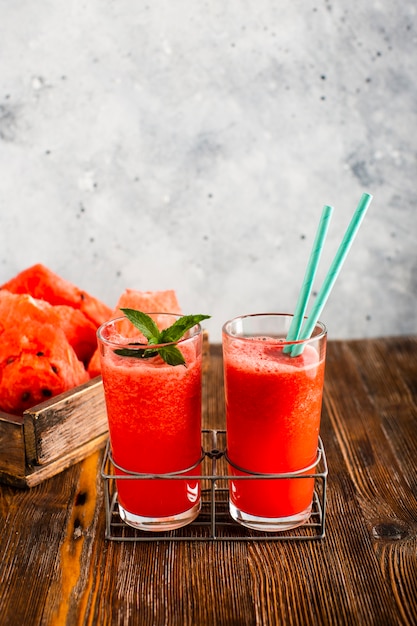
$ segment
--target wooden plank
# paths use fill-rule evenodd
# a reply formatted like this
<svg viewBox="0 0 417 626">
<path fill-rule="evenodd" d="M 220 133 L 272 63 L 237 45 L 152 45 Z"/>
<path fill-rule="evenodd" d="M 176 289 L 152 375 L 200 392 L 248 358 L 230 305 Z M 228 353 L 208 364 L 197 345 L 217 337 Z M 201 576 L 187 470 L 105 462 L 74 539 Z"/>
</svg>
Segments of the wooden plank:
<svg viewBox="0 0 417 626">
<path fill-rule="evenodd" d="M 417 500 L 416 460 L 417 456 L 417 418 L 414 392 L 417 378 L 416 340 L 403 338 L 393 339 L 332 342 L 328 354 L 325 403 L 335 434 L 338 450 L 345 463 L 345 475 L 339 489 L 334 490 L 335 508 L 341 515 L 343 508 L 342 494 L 346 492 L 346 485 L 350 483 L 346 515 L 349 525 L 353 524 L 372 548 L 371 553 L 363 546 L 348 544 L 343 552 L 353 554 L 361 553 L 361 567 L 381 606 L 372 609 L 375 615 L 380 615 L 381 623 L 396 623 L 394 615 L 400 612 L 405 623 L 416 623 L 416 601 L 415 586 L 409 582 L 417 579 L 417 538 L 416 534 Z M 371 561 L 365 565 L 365 556 L 369 554 L 376 562 L 380 579 L 373 580 L 375 568 Z M 340 552 L 342 535 L 334 548 Z M 409 354 L 406 360 L 400 356 L 403 350 Z M 332 449 L 328 454 L 331 473 Z M 340 462 L 335 463 L 333 468 L 340 468 Z M 352 581 L 352 571 L 346 579 Z M 376 618 L 368 623 L 377 623 Z"/>
<path fill-rule="evenodd" d="M 84 462 L 73 466 L 64 473 L 39 485 L 32 490 L 17 490 L 4 485 L 0 486 L 0 515 L 2 530 L 0 534 L 0 548 L 2 555 L 2 564 L 0 568 L 0 581 L 8 587 L 1 586 L 0 597 L 0 623 L 5 626 L 76 623 L 66 619 L 58 620 L 58 608 L 66 602 L 65 586 L 72 588 L 78 575 L 77 568 L 77 559 L 81 559 L 78 567 L 84 568 L 89 559 L 88 546 L 92 540 L 94 529 L 85 511 L 96 506 L 95 482 L 98 478 L 100 452 L 89 456 Z"/>
<path fill-rule="evenodd" d="M 72 449 L 66 454 L 44 466 L 27 466 L 24 479 L 20 481 L 19 485 L 13 483 L 10 477 L 8 483 L 18 486 L 22 486 L 33 487 L 40 484 L 43 481 L 56 475 L 76 463 L 81 461 L 96 451 L 104 447 L 108 437 L 107 432 L 95 438 L 88 440 L 80 447 Z"/>
<path fill-rule="evenodd" d="M 383 519 L 402 519 L 405 524 L 415 525 L 415 511 L 402 505 L 411 497 L 408 475 L 413 466 L 408 466 L 406 472 L 402 471 L 403 458 L 402 449 L 395 445 L 381 418 L 383 407 L 402 406 L 401 412 L 409 416 L 416 415 L 412 394 L 406 394 L 399 366 L 394 352 L 390 353 L 387 342 L 384 350 L 378 350 L 378 341 L 363 342 L 359 351 L 356 342 L 334 342 L 330 347 L 327 366 L 325 402 L 352 480 L 363 505 L 363 511 L 371 531 L 376 521 Z M 411 437 L 404 438 L 402 430 L 401 442 L 412 450 L 415 464 L 416 448 L 417 420 L 410 420 L 407 427 L 407 416 L 401 427 L 409 428 Z M 413 375 L 417 375 L 417 360 L 415 362 Z M 398 372 L 394 379 L 394 371 Z"/>
<path fill-rule="evenodd" d="M 15 416 L 0 412 L 0 481 L 3 474 L 10 474 L 18 476 L 24 476 L 25 470 L 24 422 L 23 417 L 19 416 Z"/>
<path fill-rule="evenodd" d="M 101 378 L 97 378 L 79 387 L 28 410 L 24 414 L 26 453 L 27 463 L 31 465 L 40 466 L 51 463 L 99 436 L 106 434 L 108 430 L 103 388 Z"/>
<path fill-rule="evenodd" d="M 202 366 L 203 374 L 207 373 L 209 369 L 210 363 L 210 351 L 209 338 L 208 331 L 204 330 L 203 329 L 202 346 Z"/>
<path fill-rule="evenodd" d="M 100 476 L 101 453 L 94 453 L 75 466 L 28 491 L 0 485 L 0 550 L 3 558 L 0 570 L 0 613 L 4 624 L 128 624 L 181 626 L 279 624 L 295 626 L 334 624 L 344 626 L 417 624 L 417 557 L 416 449 L 417 431 L 415 386 L 417 378 L 416 343 L 408 344 L 405 337 L 397 342 L 378 340 L 359 342 L 330 342 L 321 433 L 329 464 L 327 531 L 324 541 L 299 543 L 177 543 L 165 541 L 127 544 L 105 541 L 103 488 Z M 211 351 L 211 361 L 204 391 L 204 427 L 224 427 L 224 406 L 221 349 L 215 345 Z"/>
</svg>

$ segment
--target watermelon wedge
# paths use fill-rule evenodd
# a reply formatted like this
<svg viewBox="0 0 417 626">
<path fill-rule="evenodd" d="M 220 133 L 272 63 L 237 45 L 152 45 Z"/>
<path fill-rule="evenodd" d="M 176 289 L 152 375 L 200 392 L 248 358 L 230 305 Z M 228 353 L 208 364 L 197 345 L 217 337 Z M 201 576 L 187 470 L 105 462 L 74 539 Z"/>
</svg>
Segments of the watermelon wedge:
<svg viewBox="0 0 417 626">
<path fill-rule="evenodd" d="M 84 366 L 79 360 L 66 338 L 63 330 L 50 324 L 34 320 L 23 325 L 16 324 L 13 328 L 3 329 L 0 335 L 0 410 L 14 414 L 20 414 L 26 409 L 87 381 L 89 377 Z"/>
<path fill-rule="evenodd" d="M 79 360 L 87 365 L 97 346 L 96 333 L 96 326 L 79 310 L 67 305 L 58 305 L 54 306 L 45 301 L 34 298 L 28 294 L 15 294 L 3 289 L 0 292 L 0 328 L 10 328 L 18 324 L 22 329 L 25 324 L 36 320 L 42 323 L 47 323 L 62 328 L 68 341 L 73 348 Z"/>
<path fill-rule="evenodd" d="M 42 264 L 36 264 L 19 273 L 13 278 L 1 286 L 0 290 L 4 289 L 16 294 L 29 294 L 35 298 L 46 301 L 53 305 L 67 305 L 82 311 L 89 320 L 97 327 L 111 316 L 112 310 L 107 305 L 53 272 Z"/>
<path fill-rule="evenodd" d="M 130 289 L 126 289 L 120 296 L 112 315 L 108 319 L 118 317 L 123 315 L 121 308 L 130 308 L 141 311 L 145 313 L 173 313 L 181 316 L 182 312 L 176 294 L 175 290 L 149 291 L 141 291 Z M 100 358 L 98 347 L 90 360 L 88 367 L 88 372 L 91 378 L 101 375 Z"/>
<path fill-rule="evenodd" d="M 153 312 L 170 313 L 182 315 L 182 312 L 176 294 L 175 290 L 151 291 L 139 291 L 131 289 L 126 289 L 120 296 L 115 308 L 113 312 L 113 316 L 122 315 L 120 308 L 130 308 L 141 311 L 145 313 Z"/>
<path fill-rule="evenodd" d="M 69 343 L 74 350 L 79 360 L 87 366 L 97 347 L 96 326 L 82 311 L 66 305 L 57 305 L 52 307 L 59 320 L 59 324 L 64 332 Z"/>
</svg>

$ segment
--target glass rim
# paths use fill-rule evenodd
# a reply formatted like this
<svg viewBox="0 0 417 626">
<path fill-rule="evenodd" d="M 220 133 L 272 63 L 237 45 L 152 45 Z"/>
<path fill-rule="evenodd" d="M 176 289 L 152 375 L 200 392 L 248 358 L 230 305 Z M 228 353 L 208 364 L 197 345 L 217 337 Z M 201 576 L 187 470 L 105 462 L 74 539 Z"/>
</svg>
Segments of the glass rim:
<svg viewBox="0 0 417 626">
<path fill-rule="evenodd" d="M 122 315 L 103 322 L 98 328 L 96 332 L 97 338 L 104 344 L 110 347 L 127 347 L 139 350 L 155 350 L 169 346 L 176 345 L 189 341 L 200 335 L 202 331 L 202 326 L 198 323 L 186 332 L 190 332 L 195 328 L 197 328 L 196 332 L 189 336 L 184 336 L 175 341 L 158 344 L 151 344 L 147 343 L 141 344 L 129 344 L 116 341 L 103 337 L 103 330 L 112 324 L 123 321 L 128 321 L 134 328 L 134 324 L 124 315 Z M 177 313 L 157 312 L 147 312 L 146 315 L 153 316 L 168 316 L 178 319 L 182 317 L 182 315 Z M 125 339 L 132 339 L 134 338 L 125 337 Z M 136 330 L 140 333 L 139 329 Z"/>
<path fill-rule="evenodd" d="M 226 328 L 234 322 L 251 318 L 259 318 L 263 317 L 276 318 L 293 318 L 295 314 L 287 313 L 266 312 L 268 313 L 253 313 L 235 316 L 235 317 L 228 320 L 222 325 L 222 333 L 233 339 L 252 341 L 256 339 L 256 335 L 248 336 L 233 334 Z M 279 345 L 304 345 L 308 343 L 323 339 L 327 336 L 327 328 L 324 323 L 319 320 L 315 324 L 314 331 L 317 327 L 320 328 L 320 332 L 305 339 L 299 339 L 290 341 L 286 341 L 282 339 L 279 339 Z M 308 319 L 308 317 L 304 316 L 304 320 Z"/>
</svg>

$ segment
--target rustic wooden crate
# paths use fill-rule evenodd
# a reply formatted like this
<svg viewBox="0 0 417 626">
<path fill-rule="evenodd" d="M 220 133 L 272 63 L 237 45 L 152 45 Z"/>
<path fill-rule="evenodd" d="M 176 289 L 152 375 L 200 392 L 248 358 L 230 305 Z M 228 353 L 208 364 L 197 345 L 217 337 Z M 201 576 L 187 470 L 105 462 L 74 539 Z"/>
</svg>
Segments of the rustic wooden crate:
<svg viewBox="0 0 417 626">
<path fill-rule="evenodd" d="M 108 436 L 108 430 L 103 388 L 100 376 L 86 383 L 46 401 L 29 409 L 20 417 L 0 411 L 0 482 L 19 487 L 32 487 L 64 470 L 73 464 L 80 461 L 99 448 L 104 446 Z M 207 372 L 209 361 L 209 346 L 208 335 L 206 330 L 203 334 L 203 372 Z"/>
<path fill-rule="evenodd" d="M 29 409 L 21 417 L 0 412 L 0 481 L 19 487 L 31 487 L 56 474 L 84 458 L 105 444 L 108 434 L 107 421 L 101 376 Z"/>
</svg>

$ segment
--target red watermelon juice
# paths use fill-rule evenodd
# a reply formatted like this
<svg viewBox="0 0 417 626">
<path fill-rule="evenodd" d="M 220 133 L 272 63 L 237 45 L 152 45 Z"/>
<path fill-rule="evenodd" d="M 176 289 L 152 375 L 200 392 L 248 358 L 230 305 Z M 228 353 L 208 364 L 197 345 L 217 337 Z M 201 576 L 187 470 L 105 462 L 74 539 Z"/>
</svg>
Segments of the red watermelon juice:
<svg viewBox="0 0 417 626">
<path fill-rule="evenodd" d="M 177 344 L 186 361 L 186 365 L 169 365 L 159 356 L 143 359 L 117 355 L 114 350 L 136 341 L 143 341 L 143 337 L 134 337 L 135 332 L 139 333 L 124 317 L 103 325 L 98 332 L 102 374 L 109 428 L 111 450 L 117 476 L 127 475 L 123 470 L 133 473 L 158 475 L 162 474 L 184 472 L 172 479 L 146 478 L 116 478 L 120 516 L 129 524 L 143 530 L 171 530 L 189 523 L 198 515 L 200 508 L 200 481 L 194 477 L 187 480 L 187 476 L 195 476 L 200 474 L 199 461 L 202 455 L 201 442 L 201 399 L 202 337 L 200 325 L 195 327 Z M 158 313 L 158 326 L 163 319 L 166 326 L 170 326 L 178 316 Z"/>
<path fill-rule="evenodd" d="M 268 474 L 296 473 L 301 476 L 314 474 L 317 457 L 325 363 L 326 333 L 324 326 L 318 323 L 313 337 L 304 343 L 301 354 L 294 357 L 284 351 L 286 335 L 292 316 L 278 315 L 254 315 L 235 319 L 225 324 L 223 331 L 223 344 L 227 429 L 227 451 L 231 475 L 242 478 L 230 481 L 230 510 L 232 517 L 244 525 L 258 530 L 277 531 L 295 527 L 307 521 L 311 513 L 314 484 L 314 478 L 249 478 L 257 473 Z"/>
</svg>

